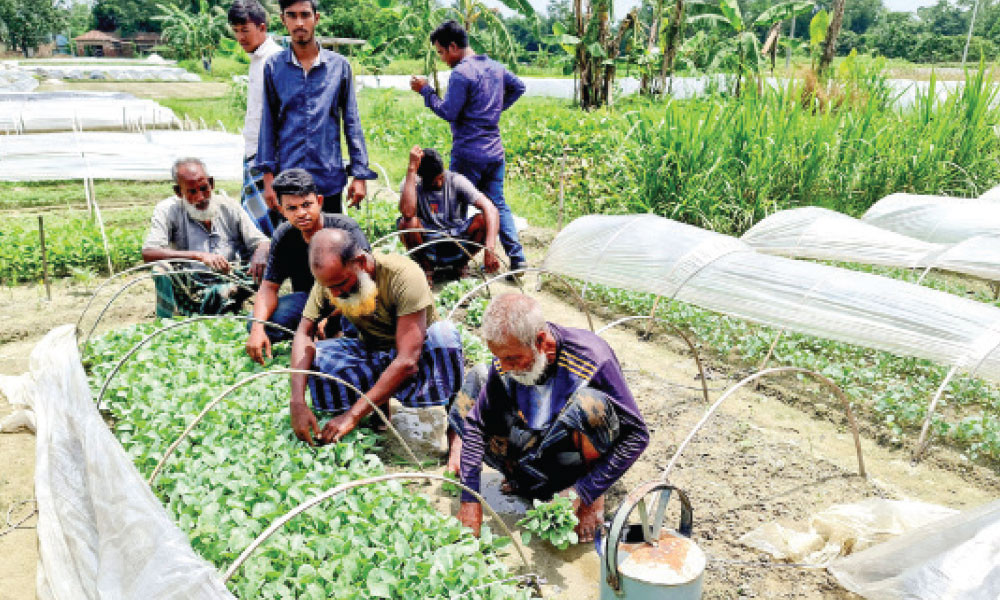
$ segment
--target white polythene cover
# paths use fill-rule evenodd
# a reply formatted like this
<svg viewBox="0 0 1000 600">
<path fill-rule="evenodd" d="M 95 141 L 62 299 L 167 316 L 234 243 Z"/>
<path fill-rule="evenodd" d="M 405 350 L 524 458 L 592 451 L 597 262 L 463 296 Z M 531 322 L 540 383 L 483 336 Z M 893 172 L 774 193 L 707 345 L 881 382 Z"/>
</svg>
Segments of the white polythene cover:
<svg viewBox="0 0 1000 600">
<path fill-rule="evenodd" d="M 171 110 L 151 100 L 137 98 L 127 93 L 58 91 L 43 93 L 0 93 L 0 132 L 30 132 L 114 129 L 128 131 L 137 127 L 150 128 L 171 126 L 177 121 Z"/>
<path fill-rule="evenodd" d="M 896 538 L 834 562 L 828 569 L 844 587 L 870 600 L 995 600 L 1000 597 L 1000 500 L 937 521 Z"/>
<path fill-rule="evenodd" d="M 29 372 L 21 376 L 0 378 L 0 392 L 15 402 L 28 404 L 35 414 L 37 425 L 35 488 L 38 511 L 37 531 L 39 556 L 36 596 L 43 600 L 156 599 L 233 599 L 213 567 L 194 553 L 186 537 L 171 520 L 96 410 L 76 345 L 73 325 L 64 325 L 49 332 L 32 351 Z"/>
<path fill-rule="evenodd" d="M 835 267 L 762 254 L 740 240 L 653 215 L 589 216 L 572 221 L 554 240 L 542 266 L 557 273 L 595 283 L 673 298 L 707 309 L 783 329 L 904 355 L 917 356 L 961 369 L 1000 382 L 1000 308 L 901 281 Z"/>
<path fill-rule="evenodd" d="M 242 180 L 243 150 L 243 136 L 214 131 L 155 130 L 142 133 L 96 132 L 68 132 L 5 136 L 0 147 L 0 181 L 66 180 L 75 179 L 170 180 L 170 167 L 177 158 L 196 157 L 205 162 L 210 174 L 218 180 Z"/>
<path fill-rule="evenodd" d="M 900 193 L 890 195 L 877 202 L 863 215 L 862 220 L 877 227 L 929 242 L 944 243 L 953 243 L 981 235 L 1000 235 L 1000 201 L 908 194 Z"/>
<path fill-rule="evenodd" d="M 806 207 L 777 212 L 759 222 L 740 238 L 758 251 L 787 257 L 842 261 L 909 268 L 932 268 L 966 274 L 993 280 L 1000 280 L 1000 236 L 977 236 L 952 244 L 927 242 L 889 231 L 840 213 L 819 207 Z"/>
</svg>

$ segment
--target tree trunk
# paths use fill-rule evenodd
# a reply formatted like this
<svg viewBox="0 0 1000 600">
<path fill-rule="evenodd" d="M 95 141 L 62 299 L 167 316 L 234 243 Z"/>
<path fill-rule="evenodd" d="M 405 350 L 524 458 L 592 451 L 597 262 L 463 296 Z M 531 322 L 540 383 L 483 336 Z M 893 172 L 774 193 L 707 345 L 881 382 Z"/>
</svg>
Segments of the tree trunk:
<svg viewBox="0 0 1000 600">
<path fill-rule="evenodd" d="M 675 8 L 673 18 L 669 24 L 666 47 L 661 67 L 660 80 L 660 94 L 669 93 L 667 82 L 669 76 L 672 80 L 673 69 L 673 65 L 676 55 L 678 44 L 683 32 L 683 26 L 684 0 L 676 0 Z"/>
<path fill-rule="evenodd" d="M 650 26 L 649 35 L 647 46 L 647 57 L 652 56 L 657 46 L 658 36 L 661 20 L 662 20 L 664 0 L 658 0 L 656 9 Z M 640 91 L 640 95 L 650 95 L 651 79 L 650 65 L 648 62 L 643 69 L 641 78 Z"/>
<path fill-rule="evenodd" d="M 615 60 L 620 52 L 620 47 L 626 33 L 635 26 L 637 19 L 637 13 L 638 9 L 634 8 L 623 20 L 615 37 L 606 48 L 606 53 L 610 64 L 604 66 L 603 71 L 603 85 L 605 101 L 609 106 L 612 101 L 612 87 L 616 72 Z"/>
<path fill-rule="evenodd" d="M 832 17 L 827 32 L 823 51 L 817 71 L 818 76 L 822 76 L 825 69 L 829 67 L 833 59 L 836 47 L 836 43 L 842 24 L 845 5 L 845 0 L 834 0 L 832 10 Z"/>
</svg>

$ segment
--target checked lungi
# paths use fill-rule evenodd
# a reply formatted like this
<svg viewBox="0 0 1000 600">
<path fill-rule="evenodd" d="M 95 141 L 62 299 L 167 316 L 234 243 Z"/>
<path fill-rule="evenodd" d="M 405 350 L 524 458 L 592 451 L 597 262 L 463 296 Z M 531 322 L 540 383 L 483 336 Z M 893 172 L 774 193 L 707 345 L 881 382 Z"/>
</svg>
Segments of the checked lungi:
<svg viewBox="0 0 1000 600">
<path fill-rule="evenodd" d="M 483 459 L 488 465 L 501 472 L 516 494 L 531 498 L 547 499 L 574 484 L 590 470 L 582 450 L 584 437 L 599 457 L 607 454 L 620 434 L 619 419 L 609 395 L 585 385 L 573 393 L 551 422 L 536 430 L 530 428 L 514 402 L 506 405 L 503 411 L 491 415 L 491 420 L 485 423 L 485 452 Z M 460 437 L 464 437 L 467 424 L 466 418 L 486 384 L 488 373 L 487 365 L 478 365 L 470 369 L 449 413 L 449 425 Z"/>
<path fill-rule="evenodd" d="M 239 312 L 245 300 L 254 294 L 254 282 L 248 274 L 246 267 L 234 267 L 227 278 L 207 269 L 203 272 L 193 273 L 188 272 L 178 273 L 169 265 L 157 265 L 154 270 L 154 282 L 156 293 L 156 316 L 162 318 L 171 318 L 175 316 L 213 315 Z M 182 270 L 191 269 L 185 265 Z"/>
<path fill-rule="evenodd" d="M 448 405 L 463 381 L 464 368 L 460 335 L 453 324 L 439 321 L 429 326 L 417 366 L 418 372 L 402 384 L 392 395 L 404 406 L 415 408 Z M 359 338 L 344 337 L 316 342 L 316 353 L 313 365 L 314 369 L 345 380 L 363 392 L 367 393 L 396 356 L 397 350 L 383 351 L 367 349 Z M 360 398 L 357 393 L 342 383 L 310 375 L 308 382 L 315 409 L 337 413 L 345 412 Z"/>
</svg>

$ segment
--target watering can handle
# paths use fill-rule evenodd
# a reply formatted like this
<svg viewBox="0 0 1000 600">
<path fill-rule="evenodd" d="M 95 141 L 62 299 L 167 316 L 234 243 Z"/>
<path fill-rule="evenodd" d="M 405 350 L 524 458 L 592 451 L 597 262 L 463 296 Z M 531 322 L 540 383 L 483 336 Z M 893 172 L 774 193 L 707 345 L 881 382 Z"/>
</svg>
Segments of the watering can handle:
<svg viewBox="0 0 1000 600">
<path fill-rule="evenodd" d="M 659 533 L 659 522 L 662 521 L 663 512 L 672 492 L 676 492 L 681 504 L 681 515 L 678 533 L 690 538 L 693 526 L 693 513 L 689 500 L 684 491 L 664 481 L 653 481 L 642 485 L 628 494 L 619 507 L 613 519 L 605 542 L 606 548 L 603 558 L 605 564 L 608 584 L 616 592 L 620 590 L 620 573 L 618 567 L 618 549 L 620 542 L 622 530 L 628 518 L 634 509 L 645 497 L 654 492 L 660 491 L 666 496 L 661 498 L 654 528 Z M 643 531 L 644 535 L 648 534 L 647 526 L 644 522 Z"/>
</svg>

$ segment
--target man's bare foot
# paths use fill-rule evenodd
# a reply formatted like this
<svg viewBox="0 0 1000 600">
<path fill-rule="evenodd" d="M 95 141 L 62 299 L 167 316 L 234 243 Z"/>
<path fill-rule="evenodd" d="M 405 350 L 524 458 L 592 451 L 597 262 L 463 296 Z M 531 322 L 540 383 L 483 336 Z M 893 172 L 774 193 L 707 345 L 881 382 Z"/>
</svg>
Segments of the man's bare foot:
<svg viewBox="0 0 1000 600">
<path fill-rule="evenodd" d="M 593 541 L 598 528 L 603 525 L 605 508 L 604 505 L 604 497 L 602 494 L 593 504 L 587 505 L 578 499 L 579 505 L 576 512 L 579 522 L 575 529 L 580 543 L 588 543 Z"/>
</svg>

